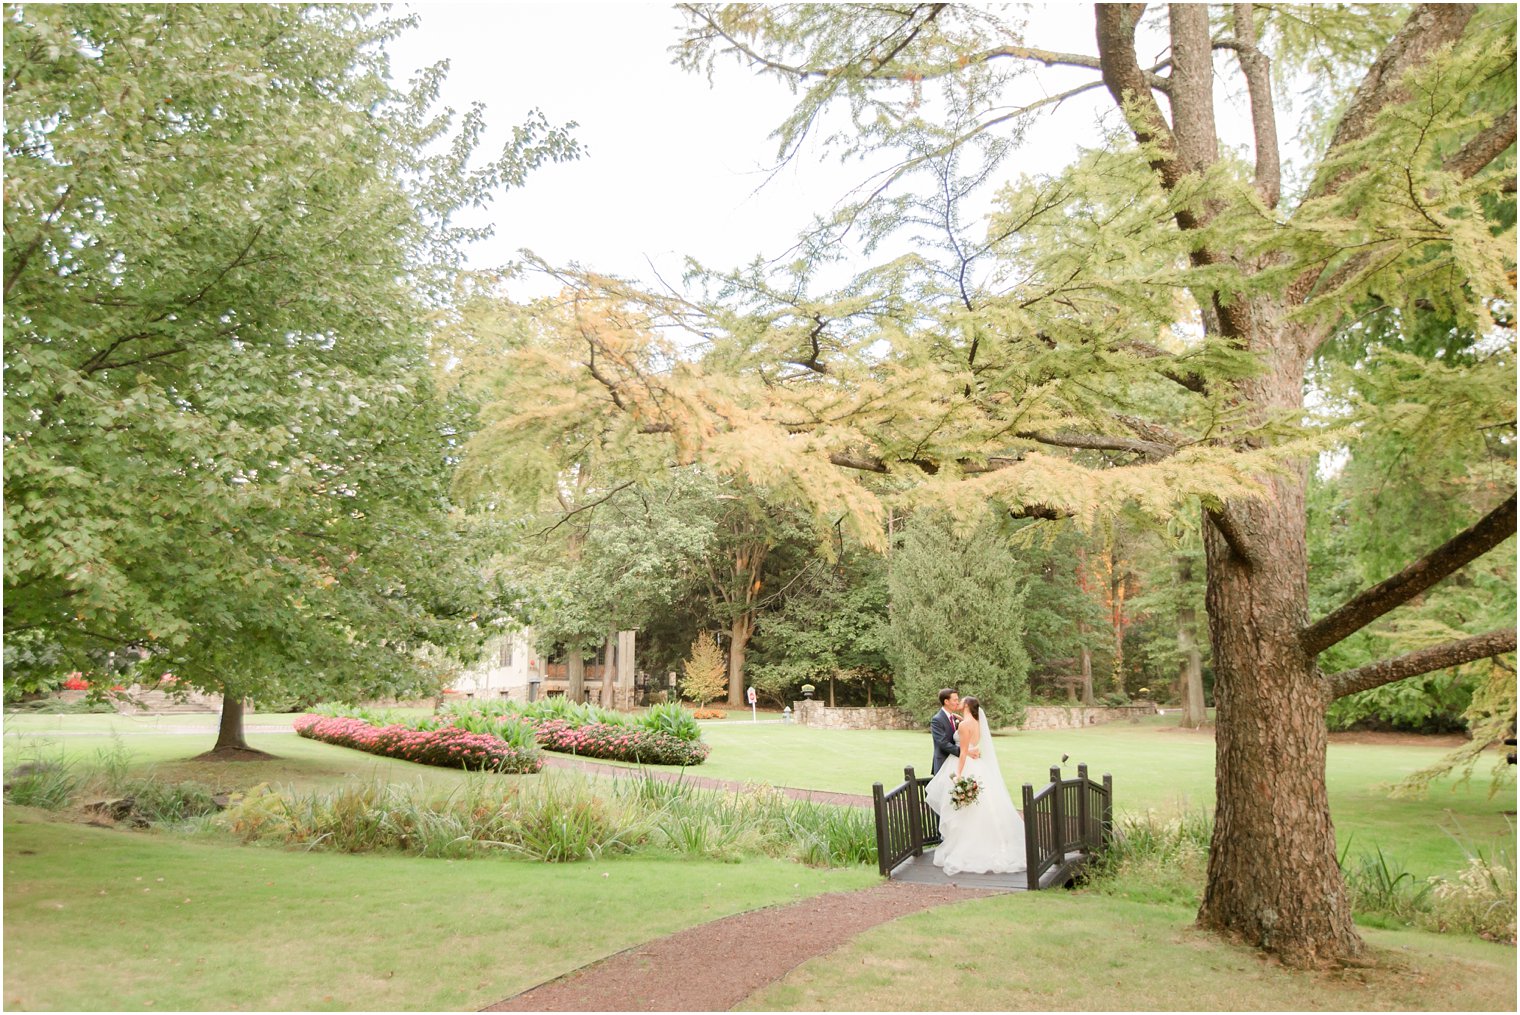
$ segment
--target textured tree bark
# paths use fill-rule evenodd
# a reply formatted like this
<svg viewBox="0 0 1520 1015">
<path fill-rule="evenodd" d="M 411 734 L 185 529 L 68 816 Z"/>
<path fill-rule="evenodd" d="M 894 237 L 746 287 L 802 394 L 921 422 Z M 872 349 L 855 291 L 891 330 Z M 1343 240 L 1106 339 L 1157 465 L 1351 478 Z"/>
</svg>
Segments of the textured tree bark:
<svg viewBox="0 0 1520 1015">
<path fill-rule="evenodd" d="M 223 698 L 219 722 L 218 736 L 212 751 L 229 750 L 250 750 L 245 738 L 244 725 L 245 708 L 243 699 L 229 692 Z"/>
<path fill-rule="evenodd" d="M 1195 729 L 1201 727 L 1207 720 L 1206 704 L 1202 681 L 1201 660 L 1196 641 L 1193 611 L 1188 609 L 1188 616 L 1179 630 L 1179 639 L 1183 653 L 1183 658 L 1180 668 L 1181 692 L 1184 708 L 1181 724 L 1184 728 Z"/>
<path fill-rule="evenodd" d="M 567 694 L 570 700 L 579 703 L 583 701 L 585 694 L 585 663 L 583 654 L 579 648 L 568 650 L 566 658 L 568 687 Z"/>
<path fill-rule="evenodd" d="M 732 620 L 730 628 L 730 642 L 728 660 L 728 702 L 730 706 L 741 707 L 746 705 L 744 674 L 747 652 L 747 646 L 752 637 L 755 625 L 754 613 L 745 613 L 737 616 Z"/>
<path fill-rule="evenodd" d="M 1093 687 L 1091 650 L 1084 644 L 1081 649 L 1080 657 L 1081 673 L 1081 703 L 1085 706 L 1092 706 L 1096 704 Z"/>
<path fill-rule="evenodd" d="M 1306 464 L 1293 473 L 1271 479 L 1269 496 L 1249 502 L 1231 502 L 1225 509 L 1250 544 L 1265 550 L 1251 559 L 1242 558 L 1211 522 L 1204 527 L 1208 566 L 1207 597 L 1215 675 L 1216 731 L 1216 816 L 1199 924 L 1278 955 L 1288 964 L 1301 967 L 1330 965 L 1359 957 L 1365 948 L 1354 928 L 1343 877 L 1339 869 L 1325 783 L 1326 733 L 1323 682 L 1299 635 L 1307 623 Z M 1244 382 L 1246 401 L 1263 411 L 1301 404 L 1302 365 L 1296 356 L 1268 357 L 1271 374 Z"/>
<path fill-rule="evenodd" d="M 245 700 L 233 692 L 224 693 L 216 743 L 211 750 L 198 756 L 196 760 L 252 760 L 273 757 L 269 753 L 249 746 L 246 741 L 244 728 Z"/>
<path fill-rule="evenodd" d="M 615 670 L 615 653 L 616 631 L 610 631 L 607 636 L 604 647 L 604 656 L 601 688 L 599 700 L 601 707 L 609 709 L 614 708 Z"/>
</svg>

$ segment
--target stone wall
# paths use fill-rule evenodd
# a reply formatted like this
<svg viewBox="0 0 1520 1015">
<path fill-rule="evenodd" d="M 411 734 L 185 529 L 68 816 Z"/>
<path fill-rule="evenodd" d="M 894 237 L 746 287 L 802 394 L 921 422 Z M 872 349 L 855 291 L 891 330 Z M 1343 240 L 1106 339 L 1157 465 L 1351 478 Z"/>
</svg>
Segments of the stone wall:
<svg viewBox="0 0 1520 1015">
<path fill-rule="evenodd" d="M 810 699 L 793 702 L 793 721 L 799 725 L 820 728 L 843 729 L 917 729 L 925 725 L 914 717 L 895 707 L 856 707 L 828 708 L 821 700 Z"/>
<path fill-rule="evenodd" d="M 1150 703 L 1139 703 L 1126 706 L 1105 707 L 1097 706 L 1029 706 L 1026 711 L 1026 720 L 1020 728 L 1026 730 L 1077 728 L 1133 719 L 1156 714 L 1156 707 Z"/>
<path fill-rule="evenodd" d="M 837 729 L 927 729 L 928 717 L 917 717 L 895 707 L 860 707 L 828 708 L 822 701 L 810 699 L 792 702 L 794 723 L 802 726 Z M 1141 703 L 1128 706 L 1108 707 L 1056 706 L 1028 706 L 1025 723 L 1019 728 L 1027 730 L 1074 728 L 1135 719 L 1157 713 L 1155 706 L 1149 703 Z"/>
</svg>

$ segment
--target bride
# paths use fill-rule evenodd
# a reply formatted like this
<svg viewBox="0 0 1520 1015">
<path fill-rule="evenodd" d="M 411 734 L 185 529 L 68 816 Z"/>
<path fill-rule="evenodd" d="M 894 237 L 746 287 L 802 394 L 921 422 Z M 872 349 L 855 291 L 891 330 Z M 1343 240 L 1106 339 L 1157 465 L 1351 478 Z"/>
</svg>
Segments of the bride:
<svg viewBox="0 0 1520 1015">
<path fill-rule="evenodd" d="M 989 725 L 976 697 L 962 698 L 962 717 L 957 734 L 961 751 L 957 766 L 944 765 L 926 786 L 926 802 L 940 817 L 941 845 L 934 850 L 933 862 L 947 874 L 1016 872 L 1027 869 L 1024 825 L 1011 800 L 997 763 L 992 737 L 983 733 Z M 950 799 L 955 781 L 967 775 L 981 785 L 974 800 L 957 808 Z"/>
</svg>

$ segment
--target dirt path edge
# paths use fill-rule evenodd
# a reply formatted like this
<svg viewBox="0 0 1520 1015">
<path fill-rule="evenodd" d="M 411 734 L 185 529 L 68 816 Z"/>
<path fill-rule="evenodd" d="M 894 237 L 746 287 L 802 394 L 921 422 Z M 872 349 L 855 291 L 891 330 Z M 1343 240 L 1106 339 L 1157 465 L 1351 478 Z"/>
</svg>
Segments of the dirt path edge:
<svg viewBox="0 0 1520 1015">
<path fill-rule="evenodd" d="M 482 1011 L 726 1011 L 812 957 L 832 951 L 868 929 L 918 911 L 993 894 L 975 889 L 887 882 L 873 887 L 846 892 L 827 893 L 792 903 L 739 913 L 637 945 L 504 999 Z M 705 971 L 700 977 L 689 976 L 691 970 Z M 715 970 L 723 970 L 729 975 L 713 976 Z"/>
</svg>

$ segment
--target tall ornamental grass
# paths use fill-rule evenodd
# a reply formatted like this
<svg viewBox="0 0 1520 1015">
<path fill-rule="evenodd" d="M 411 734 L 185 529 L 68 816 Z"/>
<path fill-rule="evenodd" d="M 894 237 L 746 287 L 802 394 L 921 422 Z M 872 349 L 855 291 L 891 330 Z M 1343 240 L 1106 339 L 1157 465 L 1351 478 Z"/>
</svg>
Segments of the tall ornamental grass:
<svg viewBox="0 0 1520 1015">
<path fill-rule="evenodd" d="M 1352 855 L 1353 843 L 1348 842 L 1338 858 L 1357 921 L 1381 927 L 1417 927 L 1433 931 L 1464 933 L 1503 943 L 1516 943 L 1516 860 L 1513 851 L 1498 849 L 1492 857 L 1481 850 L 1468 850 L 1468 865 L 1453 879 L 1432 876 L 1421 880 L 1377 847 Z M 1204 880 L 1213 822 L 1207 811 L 1188 811 L 1177 817 L 1161 817 L 1154 812 L 1121 816 L 1115 824 L 1113 844 L 1088 875 L 1095 890 L 1139 900 L 1197 904 Z"/>
<path fill-rule="evenodd" d="M 788 857 L 816 867 L 875 863 L 874 828 L 870 811 L 795 800 L 767 786 L 737 795 L 646 777 L 595 781 L 577 773 L 551 772 L 531 781 L 470 780 L 443 797 L 418 786 L 355 782 L 327 791 L 276 790 L 265 786 L 238 798 L 216 823 L 242 840 L 348 852 L 390 850 L 430 857 L 462 858 L 496 853 L 548 862 L 588 860 L 609 854 L 662 852 L 733 861 L 748 856 Z"/>
</svg>

